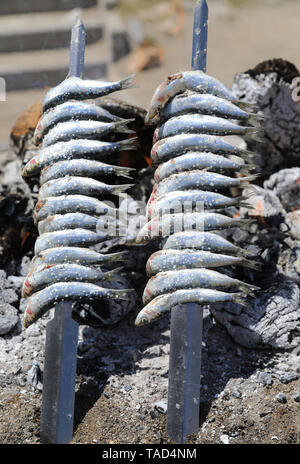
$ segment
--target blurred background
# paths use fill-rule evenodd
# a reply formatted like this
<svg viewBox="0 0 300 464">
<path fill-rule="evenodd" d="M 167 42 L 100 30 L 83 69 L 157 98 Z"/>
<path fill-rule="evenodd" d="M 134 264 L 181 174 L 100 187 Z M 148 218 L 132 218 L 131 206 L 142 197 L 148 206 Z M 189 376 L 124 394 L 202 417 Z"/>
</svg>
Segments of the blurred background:
<svg viewBox="0 0 300 464">
<path fill-rule="evenodd" d="M 68 67 L 70 31 L 78 15 L 82 17 L 87 30 L 87 39 L 85 77 L 117 80 L 129 74 L 136 74 L 137 88 L 122 92 L 122 99 L 146 108 L 157 85 L 170 73 L 190 68 L 194 0 L 26 0 L 0 1 L 0 75 L 6 82 L 6 101 L 0 101 L 0 149 L 7 149 L 11 129 L 21 111 L 40 101 L 48 88 L 61 82 L 66 76 Z M 207 71 L 230 87 L 235 73 L 247 70 L 265 59 L 282 58 L 292 62 L 297 68 L 300 64 L 300 4 L 299 0 L 208 0 L 209 11 L 208 64 Z"/>
</svg>

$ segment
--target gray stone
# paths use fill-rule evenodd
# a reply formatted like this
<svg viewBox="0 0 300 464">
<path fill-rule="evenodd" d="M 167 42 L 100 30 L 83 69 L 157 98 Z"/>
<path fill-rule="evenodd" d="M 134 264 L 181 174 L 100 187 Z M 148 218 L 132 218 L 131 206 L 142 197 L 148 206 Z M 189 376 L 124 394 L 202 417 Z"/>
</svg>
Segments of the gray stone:
<svg viewBox="0 0 300 464">
<path fill-rule="evenodd" d="M 287 403 L 287 399 L 285 394 L 284 393 L 280 393 L 276 395 L 276 398 L 278 402 L 283 404 Z"/>
<path fill-rule="evenodd" d="M 16 326 L 20 320 L 18 316 L 18 312 L 16 308 L 15 308 L 9 304 L 5 303 L 0 303 L 0 335 L 5 335 L 12 331 Z"/>
<path fill-rule="evenodd" d="M 273 381 L 272 376 L 272 374 L 265 372 L 259 371 L 257 374 L 257 378 L 260 383 L 265 386 L 270 385 L 272 385 Z"/>
<path fill-rule="evenodd" d="M 167 403 L 164 401 L 159 401 L 154 404 L 155 409 L 159 412 L 163 414 L 166 414 L 167 412 Z"/>
<path fill-rule="evenodd" d="M 280 376 L 280 382 L 284 384 L 287 384 L 293 381 L 298 379 L 298 377 L 296 373 L 292 372 L 288 372 Z"/>
<path fill-rule="evenodd" d="M 273 174 L 269 179 L 264 182 L 264 188 L 268 190 L 273 192 L 279 199 L 282 205 L 287 212 L 291 212 L 300 208 L 300 167 L 294 167 L 296 168 L 283 169 Z"/>
<path fill-rule="evenodd" d="M 297 393 L 293 395 L 293 398 L 295 402 L 300 403 L 300 393 Z"/>
<path fill-rule="evenodd" d="M 232 395 L 237 398 L 241 398 L 242 397 L 242 393 L 237 389 L 235 389 L 232 391 Z"/>
</svg>

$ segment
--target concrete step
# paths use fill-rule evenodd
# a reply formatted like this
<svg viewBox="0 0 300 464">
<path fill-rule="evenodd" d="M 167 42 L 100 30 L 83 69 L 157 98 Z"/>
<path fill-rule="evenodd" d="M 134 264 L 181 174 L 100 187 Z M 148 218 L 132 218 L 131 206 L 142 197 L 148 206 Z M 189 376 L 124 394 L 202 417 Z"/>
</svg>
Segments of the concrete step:
<svg viewBox="0 0 300 464">
<path fill-rule="evenodd" d="M 61 82 L 68 75 L 69 55 L 69 48 L 64 49 L 21 52 L 17 52 L 8 54 L 4 53 L 0 54 L 0 61 L 1 65 L 0 72 L 1 77 L 5 79 L 6 87 L 6 91 L 20 90 L 50 87 L 54 86 Z M 85 60 L 85 67 L 84 78 L 98 79 L 105 77 L 109 61 L 108 57 L 107 46 L 103 41 L 99 41 L 86 47 Z"/>
<path fill-rule="evenodd" d="M 20 14 L 25 13 L 30 13 L 50 11 L 56 11 L 69 10 L 75 8 L 85 8 L 95 6 L 97 5 L 97 0 L 0 0 L 0 15 Z"/>
<path fill-rule="evenodd" d="M 75 9 L 70 12 L 60 12 L 38 13 L 14 15 L 0 16 L 0 53 L 7 53 L 9 52 L 61 48 L 69 46 L 72 26 L 79 12 L 83 20 L 87 31 L 86 43 L 89 44 L 101 39 L 103 36 L 104 31 L 102 11 L 98 7 L 85 10 L 79 10 Z"/>
</svg>

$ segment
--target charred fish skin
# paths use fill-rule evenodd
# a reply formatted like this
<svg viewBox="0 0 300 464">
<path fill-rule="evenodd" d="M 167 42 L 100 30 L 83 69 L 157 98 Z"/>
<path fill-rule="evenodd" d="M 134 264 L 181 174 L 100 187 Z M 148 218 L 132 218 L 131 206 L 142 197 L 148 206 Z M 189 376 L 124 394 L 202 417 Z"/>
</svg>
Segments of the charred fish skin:
<svg viewBox="0 0 300 464">
<path fill-rule="evenodd" d="M 245 295 L 242 293 L 229 293 L 208 289 L 199 288 L 197 289 L 192 289 L 178 290 L 172 293 L 161 295 L 155 298 L 142 309 L 135 320 L 135 325 L 140 326 L 151 323 L 158 319 L 171 310 L 174 306 L 189 303 L 196 303 L 200 305 L 210 305 L 227 302 L 235 302 L 244 306 L 246 305 Z"/>
<path fill-rule="evenodd" d="M 221 136 L 232 135 L 255 137 L 257 130 L 256 128 L 238 125 L 228 120 L 214 116 L 195 114 L 193 113 L 172 118 L 168 120 L 158 128 L 155 130 L 153 142 L 155 143 L 159 140 L 180 134 L 195 133 Z"/>
<path fill-rule="evenodd" d="M 182 290 L 192 288 L 205 288 L 214 290 L 235 289 L 247 295 L 259 289 L 259 288 L 230 277 L 214 270 L 198 268 L 200 269 L 192 269 L 172 270 L 158 273 L 150 278 L 145 288 L 143 295 L 143 304 L 148 304 L 153 299 L 160 295 L 173 292 L 178 290 Z"/>
<path fill-rule="evenodd" d="M 200 250 L 191 250 L 187 249 L 183 250 L 169 250 L 162 250 L 155 253 L 148 259 L 146 266 L 146 271 L 149 276 L 154 275 L 160 272 L 183 269 L 205 268 L 210 269 L 226 266 L 245 266 L 258 271 L 260 268 L 259 264 L 242 257 L 231 256 Z"/>
<path fill-rule="evenodd" d="M 68 101 L 46 111 L 39 120 L 34 133 L 33 141 L 37 146 L 48 131 L 59 123 L 71 120 L 91 120 L 103 122 L 116 122 L 122 119 L 110 113 L 110 112 L 98 105 L 75 100 L 73 101 Z"/>
<path fill-rule="evenodd" d="M 183 172 L 206 169 L 212 172 L 232 170 L 233 171 L 238 171 L 242 174 L 248 174 L 251 169 L 255 168 L 255 165 L 251 164 L 244 164 L 244 159 L 235 157 L 235 160 L 230 159 L 223 156 L 207 152 L 190 152 L 172 159 L 163 163 L 158 166 L 154 174 L 154 180 L 158 183 L 174 174 L 178 174 Z"/>
<path fill-rule="evenodd" d="M 25 329 L 38 319 L 56 304 L 61 301 L 78 301 L 91 302 L 97 300 L 108 299 L 125 300 L 129 299 L 128 293 L 133 290 L 129 289 L 120 290 L 103 288 L 95 284 L 83 282 L 58 282 L 47 287 L 33 294 L 29 299 L 25 312 L 23 323 Z"/>
<path fill-rule="evenodd" d="M 154 163 L 160 163 L 181 155 L 191 151 L 200 151 L 218 154 L 225 156 L 234 155 L 246 159 L 251 159 L 252 152 L 240 148 L 216 136 L 204 134 L 183 134 L 177 135 L 160 140 L 153 145 L 151 152 L 151 158 Z"/>
<path fill-rule="evenodd" d="M 97 161 L 85 159 L 75 159 L 77 160 L 60 161 L 50 166 L 46 166 L 42 171 L 40 177 L 40 184 L 41 186 L 47 182 L 64 177 L 74 175 L 72 176 L 88 177 L 96 180 L 105 176 L 115 175 L 121 177 L 132 179 L 131 174 L 135 169 L 120 166 L 116 166 Z"/>
<path fill-rule="evenodd" d="M 25 165 L 22 172 L 22 176 L 26 178 L 27 177 L 39 174 L 40 170 L 47 166 L 50 166 L 59 161 L 79 159 L 91 159 L 95 158 L 101 161 L 111 154 L 126 150 L 135 150 L 136 148 L 135 142 L 137 138 L 133 138 L 117 142 L 104 142 L 96 140 L 77 139 L 64 142 L 58 142 L 51 146 L 44 148 Z"/>
<path fill-rule="evenodd" d="M 62 282 L 89 282 L 91 283 L 114 278 L 114 274 L 122 268 L 112 271 L 104 272 L 99 268 L 92 268 L 76 264 L 72 264 L 68 263 L 68 264 L 53 265 L 28 275 L 23 285 L 22 292 L 22 298 L 28 297 L 40 290 L 55 283 Z"/>
<path fill-rule="evenodd" d="M 63 195 L 67 190 L 70 195 L 77 194 L 98 197 L 102 194 L 119 195 L 125 192 L 132 187 L 132 184 L 110 185 L 104 183 L 97 180 L 76 176 L 67 176 L 62 179 L 52 180 L 42 185 L 39 192 L 39 199 L 43 200 L 49 197 L 59 196 Z"/>
<path fill-rule="evenodd" d="M 131 75 L 119 81 L 113 82 L 89 80 L 85 80 L 73 76 L 64 80 L 61 84 L 49 90 L 46 95 L 43 102 L 43 113 L 48 109 L 72 99 L 79 100 L 84 100 L 98 98 L 117 91 L 134 87 L 133 80 L 135 75 Z"/>
<path fill-rule="evenodd" d="M 184 72 L 179 72 L 168 77 L 156 90 L 151 101 L 149 110 L 146 116 L 146 122 L 151 121 L 168 102 L 172 98 L 178 94 L 189 90 L 205 94 L 209 94 L 217 96 L 235 103 L 236 99 L 232 93 L 219 81 L 213 77 L 208 75 L 201 71 L 186 71 Z"/>
</svg>

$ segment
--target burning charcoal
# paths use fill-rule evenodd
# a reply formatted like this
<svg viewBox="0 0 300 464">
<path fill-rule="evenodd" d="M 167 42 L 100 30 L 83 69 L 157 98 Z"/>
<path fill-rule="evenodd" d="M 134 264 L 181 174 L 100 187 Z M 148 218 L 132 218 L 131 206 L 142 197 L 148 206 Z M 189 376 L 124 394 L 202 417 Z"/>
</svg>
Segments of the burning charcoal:
<svg viewBox="0 0 300 464">
<path fill-rule="evenodd" d="M 259 165 L 262 178 L 266 178 L 278 170 L 278 168 L 297 166 L 299 164 L 300 152 L 300 108 L 298 102 L 293 101 L 292 94 L 294 88 L 293 79 L 299 76 L 299 71 L 289 62 L 282 60 L 275 59 L 261 63 L 252 70 L 237 74 L 234 79 L 233 92 L 237 98 L 256 105 L 266 118 L 263 123 L 262 142 L 249 141 L 248 148 L 256 152 L 255 163 Z"/>
<path fill-rule="evenodd" d="M 270 348 L 290 350 L 299 346 L 300 340 L 300 291 L 297 285 L 293 282 L 279 276 L 268 289 L 260 292 L 256 299 L 250 300 L 247 307 L 243 307 L 239 304 L 229 303 L 216 307 L 211 307 L 211 311 L 216 320 L 225 326 L 232 338 L 239 344 L 248 348 L 261 349 L 268 349 Z"/>
<path fill-rule="evenodd" d="M 279 199 L 281 203 L 285 210 L 289 212 L 295 210 L 300 209 L 300 168 L 293 168 L 289 169 L 284 169 L 272 175 L 268 180 L 264 182 L 264 188 L 273 192 Z"/>
<path fill-rule="evenodd" d="M 274 226 L 278 227 L 283 221 L 285 211 L 277 196 L 271 191 L 255 186 L 255 190 L 251 195 L 251 189 L 244 189 L 244 192 L 250 194 L 250 196 L 247 201 L 254 209 L 241 208 L 241 214 L 243 217 L 246 210 L 249 217 L 258 218 L 263 225 L 268 226 Z"/>
</svg>

